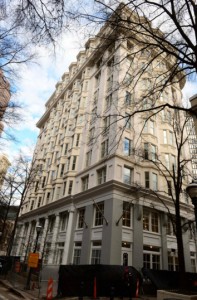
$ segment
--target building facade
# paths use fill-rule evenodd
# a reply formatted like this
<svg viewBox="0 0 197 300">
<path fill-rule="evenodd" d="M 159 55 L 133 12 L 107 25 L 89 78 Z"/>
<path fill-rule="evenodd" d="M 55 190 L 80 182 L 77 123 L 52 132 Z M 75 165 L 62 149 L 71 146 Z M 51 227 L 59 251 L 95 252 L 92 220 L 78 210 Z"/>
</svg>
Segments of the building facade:
<svg viewBox="0 0 197 300">
<path fill-rule="evenodd" d="M 176 168 L 177 149 L 171 113 L 168 108 L 150 116 L 146 109 L 151 107 L 150 100 L 140 98 L 149 87 L 151 74 L 167 68 L 167 63 L 162 57 L 144 72 L 144 76 L 137 83 L 135 88 L 130 86 L 130 77 L 144 65 L 151 54 L 142 50 L 132 61 L 132 49 L 139 47 L 132 38 L 116 39 L 109 43 L 106 36 L 112 36 L 112 33 L 106 24 L 101 30 L 99 36 L 88 40 L 84 51 L 80 51 L 75 62 L 69 66 L 69 72 L 64 73 L 61 81 L 56 84 L 56 89 L 46 104 L 46 111 L 37 124 L 40 129 L 34 157 L 39 170 L 34 184 L 29 190 L 25 201 L 21 209 L 13 254 L 20 255 L 21 260 L 26 260 L 29 252 L 33 249 L 36 237 L 36 226 L 41 225 L 43 229 L 39 237 L 38 248 L 45 268 L 52 266 L 57 270 L 60 264 L 95 264 L 132 265 L 139 270 L 144 266 L 149 268 L 177 270 L 178 266 L 176 237 L 169 219 L 169 210 L 173 215 L 175 211 L 172 199 L 173 190 L 171 181 L 165 173 Z M 196 244 L 191 231 L 185 226 L 183 232 L 184 247 L 187 271 L 196 271 Z M 165 93 L 159 95 L 156 103 L 175 102 L 181 104 L 183 83 L 178 81 L 166 88 Z M 183 222 L 193 219 L 193 208 L 184 191 L 189 179 L 185 176 L 183 180 L 183 191 L 181 195 L 180 208 Z M 182 154 L 183 160 L 188 154 L 188 144 L 184 143 Z M 137 109 L 142 112 L 132 114 Z M 105 43 L 100 36 L 105 36 Z M 161 166 L 158 170 L 158 160 Z"/>
<path fill-rule="evenodd" d="M 0 70 L 0 137 L 4 127 L 2 122 L 7 106 L 11 96 L 10 91 L 10 87 L 9 83 L 5 78 L 3 74 L 2 70 Z"/>
</svg>

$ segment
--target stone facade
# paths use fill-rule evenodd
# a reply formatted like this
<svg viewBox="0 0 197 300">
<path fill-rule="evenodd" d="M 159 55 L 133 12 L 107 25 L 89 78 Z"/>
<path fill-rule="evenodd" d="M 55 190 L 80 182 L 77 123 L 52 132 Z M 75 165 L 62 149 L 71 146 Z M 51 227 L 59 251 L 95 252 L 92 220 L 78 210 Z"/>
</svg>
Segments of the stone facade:
<svg viewBox="0 0 197 300">
<path fill-rule="evenodd" d="M 68 72 L 63 74 L 61 82 L 57 83 L 55 91 L 46 104 L 46 111 L 37 124 L 40 130 L 35 151 L 35 159 L 39 168 L 39 175 L 35 184 L 29 191 L 21 210 L 13 254 L 20 255 L 22 260 L 26 260 L 35 243 L 36 233 L 36 225 L 40 224 L 43 228 L 42 233 L 39 237 L 39 252 L 45 266 L 57 268 L 61 264 L 103 264 L 132 265 L 140 270 L 144 265 L 148 267 L 173 270 L 177 269 L 177 242 L 171 224 L 168 219 L 168 209 L 174 214 L 171 183 L 166 181 L 163 173 L 158 171 L 154 163 L 159 155 L 162 164 L 171 170 L 175 167 L 177 151 L 170 118 L 170 112 L 167 108 L 154 116 L 147 118 L 147 113 L 141 113 L 128 117 L 137 105 L 145 107 L 151 104 L 144 101 L 140 103 L 139 99 L 147 85 L 150 72 L 160 72 L 160 68 L 166 68 L 165 60 L 147 70 L 145 78 L 139 81 L 134 93 L 129 84 L 131 73 L 130 69 L 131 59 L 125 59 L 132 55 L 133 47 L 139 47 L 130 39 L 115 40 L 113 44 L 101 48 L 101 39 L 96 37 L 87 41 L 84 51 L 79 52 L 76 62 L 71 64 Z M 183 235 L 187 271 L 196 270 L 196 245 L 189 229 L 185 228 Z M 183 83 L 177 82 L 166 88 L 165 94 L 158 97 L 157 103 L 181 103 Z M 183 191 L 180 206 L 183 222 L 188 219 L 193 219 L 193 207 Z M 137 70 L 147 59 L 147 52 L 137 56 L 132 64 Z M 186 142 L 182 153 L 183 159 L 188 152 L 188 146 Z M 100 33 L 111 34 L 106 25 Z M 187 178 L 183 178 L 183 188 L 188 184 Z"/>
</svg>

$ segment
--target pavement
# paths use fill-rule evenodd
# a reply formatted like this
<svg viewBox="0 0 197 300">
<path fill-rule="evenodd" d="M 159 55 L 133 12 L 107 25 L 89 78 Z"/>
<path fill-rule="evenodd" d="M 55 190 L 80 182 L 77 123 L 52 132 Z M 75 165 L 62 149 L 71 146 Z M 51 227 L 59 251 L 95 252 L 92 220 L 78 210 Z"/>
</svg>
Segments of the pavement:
<svg viewBox="0 0 197 300">
<path fill-rule="evenodd" d="M 40 289 L 36 285 L 36 284 L 32 282 L 31 286 L 31 290 L 26 290 L 25 287 L 26 282 L 26 278 L 19 275 L 15 273 L 11 273 L 13 274 L 9 274 L 5 279 L 5 276 L 0 276 L 0 284 L 4 286 L 13 293 L 21 299 L 29 300 L 46 299 L 46 296 L 41 295 Z M 132 298 L 132 300 L 138 300 L 136 299 L 147 300 L 156 300 L 157 298 L 158 297 L 143 295 L 141 295 L 137 298 Z M 77 297 L 67 298 L 66 297 L 60 299 L 71 300 L 76 300 L 80 299 Z M 102 297 L 102 298 L 96 300 L 109 300 L 109 298 Z M 82 297 L 86 300 L 91 300 L 91 298 L 86 297 Z M 114 300 L 122 300 L 122 298 L 114 298 Z M 129 300 L 128 298 L 124 298 L 124 300 Z"/>
</svg>

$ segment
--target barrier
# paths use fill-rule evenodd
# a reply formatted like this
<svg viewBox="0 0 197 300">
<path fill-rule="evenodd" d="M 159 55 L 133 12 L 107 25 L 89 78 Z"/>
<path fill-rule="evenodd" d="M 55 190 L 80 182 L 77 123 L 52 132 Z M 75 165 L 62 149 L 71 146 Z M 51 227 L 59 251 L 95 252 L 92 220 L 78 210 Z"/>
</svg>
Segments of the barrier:
<svg viewBox="0 0 197 300">
<path fill-rule="evenodd" d="M 46 300 L 52 300 L 53 296 L 53 279 L 51 278 L 49 278 L 47 288 L 47 293 Z"/>
</svg>

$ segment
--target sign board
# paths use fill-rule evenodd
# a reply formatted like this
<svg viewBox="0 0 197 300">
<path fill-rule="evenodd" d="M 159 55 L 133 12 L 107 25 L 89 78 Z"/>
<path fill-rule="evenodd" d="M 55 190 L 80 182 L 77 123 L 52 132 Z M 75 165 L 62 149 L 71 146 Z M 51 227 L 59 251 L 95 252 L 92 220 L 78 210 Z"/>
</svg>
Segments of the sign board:
<svg viewBox="0 0 197 300">
<path fill-rule="evenodd" d="M 28 266 L 32 268 L 37 268 L 38 266 L 39 257 L 39 253 L 29 253 L 28 262 Z"/>
</svg>

